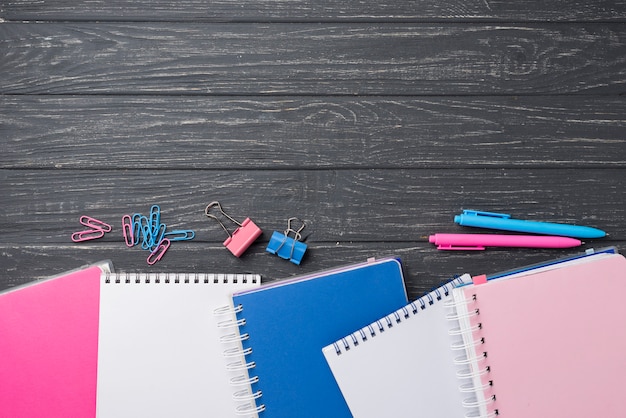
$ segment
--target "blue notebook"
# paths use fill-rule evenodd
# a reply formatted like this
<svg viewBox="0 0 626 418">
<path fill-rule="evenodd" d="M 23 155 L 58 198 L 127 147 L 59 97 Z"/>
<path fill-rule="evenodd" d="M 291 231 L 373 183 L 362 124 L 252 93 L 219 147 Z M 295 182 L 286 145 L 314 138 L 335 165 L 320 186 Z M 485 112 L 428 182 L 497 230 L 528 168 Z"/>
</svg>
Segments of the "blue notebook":
<svg viewBox="0 0 626 418">
<path fill-rule="evenodd" d="M 240 414 L 259 412 L 259 418 L 352 417 L 349 409 L 322 353 L 322 348 L 336 340 L 407 304 L 407 298 L 401 262 L 394 258 L 384 258 L 265 285 L 253 290 L 233 294 L 234 307 L 236 311 L 245 360 L 240 365 L 248 374 L 230 382 L 250 384 L 252 391 L 240 391 L 256 397 L 256 411 L 247 411 L 245 405 L 236 412 Z"/>
</svg>

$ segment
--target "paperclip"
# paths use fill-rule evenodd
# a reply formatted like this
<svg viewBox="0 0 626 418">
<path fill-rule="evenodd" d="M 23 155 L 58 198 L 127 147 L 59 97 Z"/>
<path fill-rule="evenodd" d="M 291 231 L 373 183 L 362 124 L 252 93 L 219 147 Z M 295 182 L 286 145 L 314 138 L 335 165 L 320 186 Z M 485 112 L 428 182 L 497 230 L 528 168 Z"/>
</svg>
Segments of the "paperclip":
<svg viewBox="0 0 626 418">
<path fill-rule="evenodd" d="M 152 234 L 154 236 L 158 235 L 158 232 L 161 225 L 160 221 L 161 215 L 160 210 L 160 206 L 156 205 L 152 205 L 150 210 L 149 221 L 150 226 Z"/>
<path fill-rule="evenodd" d="M 79 222 L 83 225 L 93 229 L 97 229 L 102 230 L 105 232 L 110 232 L 112 229 L 111 225 L 97 219 L 84 215 L 80 217 Z"/>
<path fill-rule="evenodd" d="M 161 259 L 167 250 L 170 246 L 170 239 L 163 239 L 157 246 L 149 255 L 147 258 L 147 262 L 150 266 L 154 264 Z"/>
<path fill-rule="evenodd" d="M 151 248 L 159 244 L 164 238 L 166 231 L 166 225 L 161 223 L 156 231 L 152 230 L 150 240 L 151 244 Z"/>
<path fill-rule="evenodd" d="M 149 219 L 145 216 L 142 215 L 140 218 L 140 222 L 141 240 L 142 241 L 141 248 L 145 250 L 151 249 L 154 245 L 153 244 L 152 235 L 152 231 Z"/>
<path fill-rule="evenodd" d="M 122 230 L 125 243 L 127 247 L 131 247 L 135 245 L 134 242 L 134 234 L 133 230 L 134 230 L 132 218 L 130 215 L 123 215 L 122 220 Z"/>
<path fill-rule="evenodd" d="M 240 223 L 224 212 L 219 202 L 215 201 L 209 204 L 205 209 L 205 215 L 216 220 L 228 235 L 228 238 L 224 241 L 223 245 L 230 250 L 233 255 L 240 257 L 247 248 L 261 235 L 262 231 L 250 218 L 246 218 L 242 223 Z M 214 207 L 218 207 L 221 213 L 232 222 L 239 226 L 231 234 L 226 227 L 216 216 L 209 213 L 210 209 Z"/>
<path fill-rule="evenodd" d="M 154 242 L 152 238 L 152 229 L 148 223 L 146 223 L 148 218 L 142 215 L 141 220 L 141 248 L 144 250 L 149 250 L 154 246 Z"/>
<path fill-rule="evenodd" d="M 141 232 L 141 216 L 139 213 L 135 213 L 132 217 L 133 245 L 138 245 L 140 240 Z"/>
<path fill-rule="evenodd" d="M 297 265 L 301 263 L 302 258 L 307 248 L 307 245 L 300 241 L 302 237 L 300 233 L 305 228 L 306 224 L 298 218 L 293 217 L 288 219 L 288 227 L 283 234 L 275 230 L 266 249 L 266 251 L 276 255 L 284 259 L 288 260 Z M 292 222 L 297 221 L 301 222 L 300 228 L 296 230 L 292 227 Z M 293 233 L 293 237 L 288 236 Z"/>
<path fill-rule="evenodd" d="M 171 241 L 179 241 L 190 240 L 194 238 L 196 233 L 192 230 L 174 230 L 176 231 L 167 232 L 163 235 Z"/>
<path fill-rule="evenodd" d="M 88 230 L 80 231 L 73 233 L 71 237 L 72 241 L 76 242 L 80 242 L 97 239 L 103 237 L 105 233 L 105 231 L 101 229 L 90 229 Z"/>
</svg>

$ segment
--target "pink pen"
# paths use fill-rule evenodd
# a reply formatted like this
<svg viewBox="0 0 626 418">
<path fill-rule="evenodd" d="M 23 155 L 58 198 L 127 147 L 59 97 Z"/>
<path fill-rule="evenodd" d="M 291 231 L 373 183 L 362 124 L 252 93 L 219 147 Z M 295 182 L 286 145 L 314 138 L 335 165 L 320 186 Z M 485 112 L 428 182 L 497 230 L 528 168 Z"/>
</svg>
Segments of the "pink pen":
<svg viewBox="0 0 626 418">
<path fill-rule="evenodd" d="M 429 236 L 429 242 L 437 245 L 439 250 L 483 250 L 487 247 L 517 247 L 540 248 L 566 248 L 578 246 L 583 243 L 579 240 L 572 238 L 552 236 L 512 235 L 486 234 L 437 234 Z"/>
</svg>

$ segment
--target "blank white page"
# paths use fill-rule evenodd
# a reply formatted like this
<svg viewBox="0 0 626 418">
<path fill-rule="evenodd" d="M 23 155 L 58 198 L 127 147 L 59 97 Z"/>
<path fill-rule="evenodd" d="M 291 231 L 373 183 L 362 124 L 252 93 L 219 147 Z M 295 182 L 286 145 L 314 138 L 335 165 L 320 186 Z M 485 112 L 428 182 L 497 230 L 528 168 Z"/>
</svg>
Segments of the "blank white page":
<svg viewBox="0 0 626 418">
<path fill-rule="evenodd" d="M 399 310 L 323 349 L 322 350 L 354 418 L 370 418 L 412 416 L 435 417 L 463 417 L 467 410 L 461 405 L 467 394 L 460 393 L 459 386 L 464 382 L 455 375 L 461 366 L 455 366 L 454 357 L 462 355 L 462 351 L 451 349 L 452 345 L 460 342 L 460 337 L 449 335 L 451 321 L 446 317 L 451 310 L 445 306 L 445 302 L 451 300 L 451 295 L 445 296 L 443 289 L 438 288 L 442 300 L 437 300 L 437 293 L 433 292 Z M 462 280 L 470 280 L 467 274 Z M 447 284 L 447 292 L 453 285 Z"/>
<path fill-rule="evenodd" d="M 226 365 L 236 360 L 224 358 L 225 347 L 220 341 L 220 337 L 230 332 L 218 327 L 217 323 L 227 318 L 214 315 L 215 309 L 232 304 L 231 293 L 260 286 L 260 277 L 256 275 L 213 275 L 195 274 L 163 275 L 103 274 L 101 286 L 97 389 L 97 418 L 234 417 L 237 403 L 231 399 L 234 391 L 241 390 L 230 386 L 229 379 L 234 375 L 227 371 Z"/>
</svg>

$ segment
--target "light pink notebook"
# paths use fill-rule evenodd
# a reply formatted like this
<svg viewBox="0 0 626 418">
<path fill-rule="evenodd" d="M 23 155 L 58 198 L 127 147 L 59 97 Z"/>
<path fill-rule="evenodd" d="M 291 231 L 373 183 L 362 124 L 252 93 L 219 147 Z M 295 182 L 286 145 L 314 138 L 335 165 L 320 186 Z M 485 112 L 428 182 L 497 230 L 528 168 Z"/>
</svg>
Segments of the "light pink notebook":
<svg viewBox="0 0 626 418">
<path fill-rule="evenodd" d="M 623 299 L 626 292 L 626 259 L 617 253 L 612 255 L 516 278 L 500 280 L 454 289 L 453 294 L 465 344 L 476 397 L 466 401 L 465 406 L 479 417 L 496 416 L 503 418 L 554 417 L 582 418 L 626 416 L 626 398 L 622 381 L 626 373 L 626 304 Z"/>
<path fill-rule="evenodd" d="M 110 262 L 102 262 L 97 264 L 0 293 L 0 417 L 15 418 L 45 418 L 94 417 L 96 408 L 96 385 L 100 276 L 103 271 L 110 271 Z"/>
</svg>

